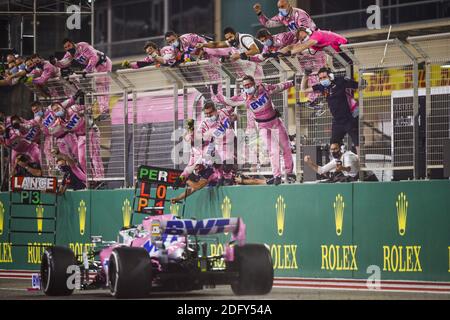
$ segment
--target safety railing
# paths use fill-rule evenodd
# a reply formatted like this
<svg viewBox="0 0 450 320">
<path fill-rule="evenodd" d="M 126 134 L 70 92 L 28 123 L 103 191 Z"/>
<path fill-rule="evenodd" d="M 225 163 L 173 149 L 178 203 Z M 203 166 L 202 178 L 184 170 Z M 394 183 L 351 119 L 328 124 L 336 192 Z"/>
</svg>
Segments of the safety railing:
<svg viewBox="0 0 450 320">
<path fill-rule="evenodd" d="M 86 144 L 87 170 L 89 180 L 94 182 L 107 181 L 113 186 L 132 186 L 137 168 L 143 163 L 183 169 L 186 164 L 186 155 L 179 151 L 186 119 L 195 119 L 197 124 L 203 119 L 202 110 L 203 103 L 211 98 L 211 91 L 220 90 L 228 97 L 240 93 L 242 77 L 246 74 L 252 74 L 258 82 L 275 83 L 295 79 L 296 88 L 273 96 L 274 105 L 281 113 L 291 136 L 296 135 L 296 173 L 302 175 L 304 147 L 312 146 L 325 147 L 330 143 L 332 120 L 325 98 L 319 95 L 313 97 L 300 94 L 300 83 L 307 69 L 311 70 L 311 85 L 318 82 L 317 71 L 324 65 L 330 66 L 336 75 L 352 76 L 351 67 L 335 52 L 331 51 L 318 56 L 282 57 L 259 64 L 247 61 L 227 62 L 208 60 L 185 63 L 172 68 L 152 66 L 136 70 L 128 69 L 110 73 L 79 75 L 49 81 L 45 88 L 29 87 L 39 98 L 49 104 L 73 95 L 79 88 L 85 93 L 86 115 L 89 125 L 86 133 L 91 135 Z M 418 178 L 423 176 L 419 165 L 425 156 L 428 169 L 442 168 L 442 142 L 449 137 L 449 120 L 450 74 L 449 34 L 409 38 L 407 43 L 397 39 L 342 45 L 343 52 L 353 60 L 354 78 L 364 84 L 358 89 L 354 97 L 359 103 L 360 162 L 363 171 L 373 170 L 382 181 L 405 177 Z M 270 174 L 270 165 L 267 153 L 259 153 L 258 163 L 241 162 L 240 168 L 251 173 Z M 257 135 L 241 140 L 237 151 L 243 153 L 254 147 L 266 150 Z M 245 105 L 236 109 L 238 120 L 234 127 L 244 132 L 247 125 Z M 421 147 L 421 140 L 426 138 L 426 146 Z M 426 131 L 423 130 L 423 119 L 426 119 Z M 100 144 L 100 151 L 92 150 Z M 103 163 L 103 174 L 98 167 Z M 426 62 L 423 72 L 421 62 Z"/>
</svg>

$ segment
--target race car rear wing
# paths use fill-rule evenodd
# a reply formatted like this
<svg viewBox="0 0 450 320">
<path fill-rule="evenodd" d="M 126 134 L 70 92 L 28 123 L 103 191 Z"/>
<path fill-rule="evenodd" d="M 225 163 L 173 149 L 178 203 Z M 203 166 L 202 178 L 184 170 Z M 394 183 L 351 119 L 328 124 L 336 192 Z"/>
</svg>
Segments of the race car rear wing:
<svg viewBox="0 0 450 320">
<path fill-rule="evenodd" d="M 196 220 L 187 219 L 179 220 L 175 220 L 161 221 L 161 229 L 162 233 L 174 235 L 208 235 L 213 234 L 226 233 L 230 232 L 235 233 L 239 228 L 239 218 L 216 218 L 218 219 L 210 218 L 212 219 Z"/>
</svg>

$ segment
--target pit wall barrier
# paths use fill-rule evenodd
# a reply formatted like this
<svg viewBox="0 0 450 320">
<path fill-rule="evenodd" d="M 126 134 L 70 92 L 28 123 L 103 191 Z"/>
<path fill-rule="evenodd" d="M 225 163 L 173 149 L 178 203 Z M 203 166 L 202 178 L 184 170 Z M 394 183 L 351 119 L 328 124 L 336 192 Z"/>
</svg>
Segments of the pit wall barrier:
<svg viewBox="0 0 450 320">
<path fill-rule="evenodd" d="M 241 216 L 246 224 L 248 243 L 268 243 L 273 258 L 276 277 L 367 279 L 380 271 L 381 280 L 398 280 L 450 282 L 450 180 L 411 182 L 297 185 L 212 188 L 200 191 L 188 199 L 185 217 L 208 218 Z M 58 200 L 57 244 L 71 247 L 78 254 L 90 246 L 90 235 L 102 235 L 104 240 L 116 240 L 119 229 L 130 224 L 133 200 L 133 190 L 124 189 L 112 191 L 92 191 L 68 192 Z M 25 247 L 12 246 L 8 243 L 9 213 L 9 195 L 3 192 L 0 196 L 0 270 L 7 272 L 13 270 L 38 270 L 42 249 L 32 245 L 52 242 L 52 236 L 45 234 L 14 236 L 14 242 L 29 244 Z M 21 228 L 45 231 L 53 228 L 48 219 L 41 222 L 32 220 L 21 223 Z M 45 217 L 51 209 L 44 207 L 44 213 L 33 206 L 16 208 L 14 214 L 29 215 L 38 213 Z M 209 247 L 210 254 L 220 254 L 223 250 L 223 244 L 215 245 L 211 243 Z M 166 213 L 181 214 L 182 209 L 179 204 L 166 207 Z M 230 239 L 228 235 L 219 237 L 221 244 Z M 168 190 L 168 197 L 183 191 Z"/>
</svg>

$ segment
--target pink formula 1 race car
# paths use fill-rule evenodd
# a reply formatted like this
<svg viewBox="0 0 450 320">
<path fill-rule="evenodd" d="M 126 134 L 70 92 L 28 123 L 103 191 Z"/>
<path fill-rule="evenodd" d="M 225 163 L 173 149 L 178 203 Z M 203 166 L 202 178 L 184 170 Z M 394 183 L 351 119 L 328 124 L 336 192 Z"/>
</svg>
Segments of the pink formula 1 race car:
<svg viewBox="0 0 450 320">
<path fill-rule="evenodd" d="M 179 218 L 171 214 L 153 215 L 154 211 L 164 209 L 160 207 L 146 207 L 151 213 L 137 226 L 122 229 L 119 233 L 121 242 L 104 242 L 100 236 L 92 236 L 93 250 L 77 257 L 69 248 L 56 246 L 45 249 L 41 265 L 41 287 L 46 295 L 57 296 L 71 295 L 75 289 L 87 290 L 109 288 L 112 296 L 119 298 L 140 298 L 149 296 L 151 292 L 190 291 L 218 285 L 230 285 L 236 295 L 262 295 L 270 292 L 273 284 L 273 263 L 268 247 L 262 244 L 245 244 L 245 225 L 241 218 L 215 218 L 200 220 Z M 208 245 L 212 242 L 219 244 L 219 234 L 230 233 L 232 239 L 226 244 L 223 255 L 208 255 Z M 145 192 L 146 197 L 151 200 L 149 188 Z M 144 189 L 141 184 L 135 191 Z"/>
</svg>

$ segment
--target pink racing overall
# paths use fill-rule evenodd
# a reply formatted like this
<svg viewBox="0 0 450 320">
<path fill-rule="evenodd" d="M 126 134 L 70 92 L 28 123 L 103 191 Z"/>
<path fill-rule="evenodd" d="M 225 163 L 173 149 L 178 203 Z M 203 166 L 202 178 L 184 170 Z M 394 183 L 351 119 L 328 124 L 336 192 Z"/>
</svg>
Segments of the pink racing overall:
<svg viewBox="0 0 450 320">
<path fill-rule="evenodd" d="M 76 43 L 76 52 L 73 57 L 68 51 L 65 55 L 64 58 L 56 63 L 56 66 L 62 68 L 69 68 L 73 59 L 85 67 L 85 73 L 93 73 L 112 72 L 112 63 L 109 57 L 94 48 L 89 44 L 85 42 Z M 97 97 L 101 113 L 105 114 L 109 113 L 109 77 L 96 77 L 96 88 L 95 92 L 100 93 L 105 93 L 105 95 Z"/>
<path fill-rule="evenodd" d="M 77 141 L 78 160 L 83 171 L 87 173 L 86 152 L 86 123 L 84 115 L 85 107 L 74 103 L 76 102 L 72 99 L 67 100 L 61 105 L 66 109 L 65 127 L 66 131 L 75 134 Z M 88 131 L 90 149 L 89 154 L 91 162 L 91 167 L 94 178 L 99 179 L 104 178 L 104 168 L 100 152 L 100 133 L 97 126 L 93 125 Z"/>
<path fill-rule="evenodd" d="M 286 174 L 293 174 L 293 162 L 290 142 L 287 131 L 282 121 L 277 115 L 271 97 L 272 95 L 288 89 L 294 86 L 293 82 L 289 81 L 275 85 L 271 84 L 265 84 L 257 85 L 256 91 L 253 96 L 244 93 L 228 99 L 219 93 L 216 97 L 229 106 L 238 106 L 246 103 L 249 130 L 254 124 L 253 118 L 258 124 L 258 128 L 265 144 L 269 152 L 273 175 L 275 177 L 281 177 L 280 158 L 280 147 L 283 154 Z"/>
<path fill-rule="evenodd" d="M 292 8 L 292 12 L 286 17 L 284 17 L 280 14 L 276 15 L 270 19 L 263 14 L 259 15 L 258 19 L 261 24 L 267 28 L 271 28 L 283 26 L 286 26 L 289 31 L 296 31 L 299 27 L 303 26 L 312 30 L 316 30 L 316 26 L 312 19 L 307 12 L 299 8 Z"/>
<path fill-rule="evenodd" d="M 262 79 L 264 75 L 263 70 L 261 65 L 252 61 L 239 59 L 231 62 L 231 71 L 236 74 L 237 78 L 242 78 L 246 75 L 250 75 L 254 78 L 257 83 L 261 83 L 261 79 Z M 240 53 L 240 51 L 232 46 L 228 48 L 204 48 L 205 53 L 207 53 L 209 61 L 213 65 L 220 65 L 220 57 L 228 57 L 235 53 Z M 215 78 L 211 80 L 216 80 Z"/>
<path fill-rule="evenodd" d="M 262 53 L 254 56 L 250 57 L 250 60 L 258 63 L 262 62 L 266 60 L 266 58 L 264 58 L 263 54 L 271 53 L 275 53 L 279 51 L 281 49 L 287 46 L 297 42 L 297 38 L 293 32 L 286 32 L 282 33 L 276 34 L 272 36 L 272 42 L 273 42 L 272 46 L 264 46 Z"/>
<path fill-rule="evenodd" d="M 187 179 L 194 170 L 196 165 L 204 163 L 212 164 L 211 157 L 212 159 L 211 150 L 212 144 L 208 141 L 204 141 L 200 138 L 202 138 L 201 131 L 197 130 L 198 131 L 189 132 L 184 135 L 184 140 L 191 145 L 190 151 L 190 155 L 188 163 L 181 175 L 183 177 Z"/>
<path fill-rule="evenodd" d="M 39 147 L 36 143 L 26 140 L 22 133 L 18 130 L 11 127 L 9 127 L 9 136 L 4 136 L 2 142 L 4 145 L 12 150 L 11 155 L 11 165 L 14 166 L 16 159 L 18 154 L 25 154 L 30 157 L 32 162 L 39 163 L 41 166 L 41 153 Z"/>
<path fill-rule="evenodd" d="M 61 73 L 59 68 L 55 66 L 53 66 L 50 62 L 45 60 L 44 62 L 43 60 L 43 69 L 34 73 L 32 73 L 34 77 L 32 83 L 38 85 L 45 85 L 49 79 L 53 78 L 57 78 L 61 76 Z"/>
<path fill-rule="evenodd" d="M 233 129 L 233 118 L 235 116 L 233 107 L 228 107 L 217 111 L 217 119 L 213 121 L 214 120 L 208 118 L 202 121 L 198 130 L 201 134 L 204 141 L 212 141 L 212 146 L 219 156 L 221 160 L 221 165 L 225 164 L 231 167 L 235 162 L 235 133 Z M 233 174 L 231 170 L 225 169 L 227 170 L 219 170 L 219 173 L 226 179 L 231 179 Z"/>
<path fill-rule="evenodd" d="M 43 125 L 48 131 L 50 135 L 56 139 L 56 144 L 61 153 L 71 156 L 74 159 L 78 159 L 78 145 L 76 136 L 72 133 L 67 131 L 65 127 L 66 124 L 64 119 L 57 117 L 54 112 L 49 112 L 48 116 L 43 119 Z"/>
<path fill-rule="evenodd" d="M 56 117 L 50 114 L 53 112 L 48 108 L 43 110 L 44 114 L 42 117 L 36 114 L 35 114 L 33 119 L 27 121 L 27 125 L 31 128 L 34 127 L 39 129 L 40 134 L 42 134 L 44 138 L 44 143 L 43 150 L 44 158 L 46 161 L 47 166 L 53 165 L 56 163 L 51 155 L 50 157 L 53 146 L 53 138 L 50 134 L 48 130 L 49 125 L 53 122 Z"/>
<path fill-rule="evenodd" d="M 155 63 L 155 59 L 153 57 L 149 56 L 146 56 L 142 61 L 138 61 L 141 62 L 143 62 L 149 64 L 153 64 Z M 138 64 L 138 62 L 132 62 L 131 64 L 130 62 L 130 68 L 134 69 L 138 69 L 140 68 Z"/>
</svg>

